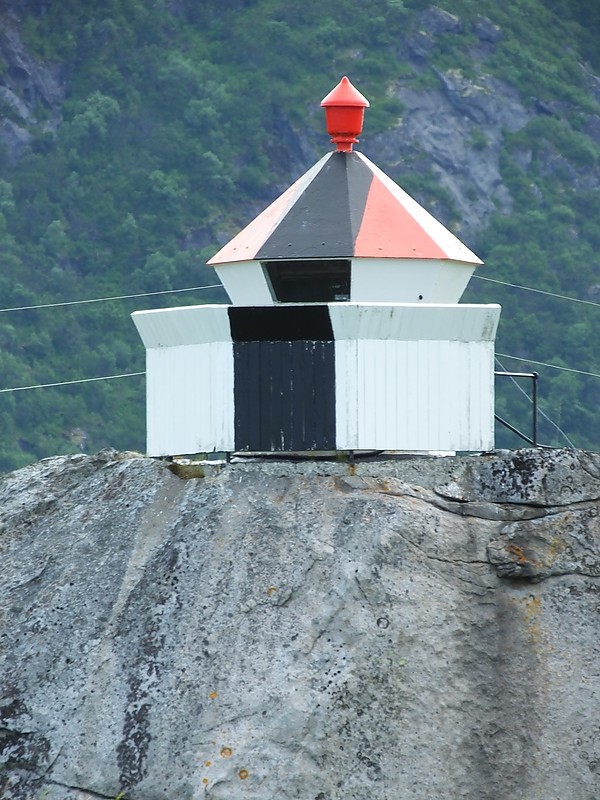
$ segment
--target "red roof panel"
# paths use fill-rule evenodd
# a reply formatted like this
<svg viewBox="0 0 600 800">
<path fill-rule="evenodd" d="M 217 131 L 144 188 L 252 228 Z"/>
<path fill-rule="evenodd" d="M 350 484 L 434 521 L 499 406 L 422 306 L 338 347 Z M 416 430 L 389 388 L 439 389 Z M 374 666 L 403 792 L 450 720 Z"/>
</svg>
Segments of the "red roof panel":
<svg viewBox="0 0 600 800">
<path fill-rule="evenodd" d="M 375 178 L 371 184 L 359 231 L 355 242 L 354 253 L 355 257 L 440 259 L 448 258 L 446 254 L 426 231 L 381 182 Z"/>
</svg>

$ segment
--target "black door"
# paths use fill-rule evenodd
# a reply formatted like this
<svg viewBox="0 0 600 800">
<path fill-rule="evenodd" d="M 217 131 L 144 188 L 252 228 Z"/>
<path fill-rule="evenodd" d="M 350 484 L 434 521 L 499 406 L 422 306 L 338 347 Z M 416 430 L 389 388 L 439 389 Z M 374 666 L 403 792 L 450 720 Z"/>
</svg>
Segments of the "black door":
<svg viewBox="0 0 600 800">
<path fill-rule="evenodd" d="M 274 452 L 335 449 L 335 348 L 327 306 L 300 307 L 230 308 L 231 329 L 234 340 L 234 376 L 235 450 Z"/>
</svg>

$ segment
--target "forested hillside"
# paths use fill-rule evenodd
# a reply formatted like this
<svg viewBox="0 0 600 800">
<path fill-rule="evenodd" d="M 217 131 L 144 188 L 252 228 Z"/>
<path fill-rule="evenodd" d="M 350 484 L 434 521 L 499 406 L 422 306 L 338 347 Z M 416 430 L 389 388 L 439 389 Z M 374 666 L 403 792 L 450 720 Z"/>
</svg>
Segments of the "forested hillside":
<svg viewBox="0 0 600 800">
<path fill-rule="evenodd" d="M 456 233 L 486 262 L 480 277 L 533 288 L 537 293 L 475 278 L 463 300 L 500 302 L 504 307 L 497 347 L 504 368 L 540 371 L 541 441 L 600 450 L 600 358 L 598 346 L 600 299 L 600 9 L 578 0 L 452 0 L 437 7 L 418 0 L 342 0 L 336 3 L 281 0 L 0 0 L 0 470 L 8 470 L 51 454 L 106 447 L 144 450 L 144 379 L 142 375 L 20 391 L 5 389 L 143 372 L 144 352 L 128 314 L 134 309 L 226 300 L 219 288 L 70 305 L 74 301 L 211 286 L 218 282 L 205 262 L 212 253 L 330 147 L 318 103 L 345 73 L 370 101 L 360 148 Z M 529 404 L 518 387 L 507 379 L 498 382 L 498 412 L 526 430 Z M 519 440 L 499 432 L 498 444 L 515 447 Z"/>
</svg>

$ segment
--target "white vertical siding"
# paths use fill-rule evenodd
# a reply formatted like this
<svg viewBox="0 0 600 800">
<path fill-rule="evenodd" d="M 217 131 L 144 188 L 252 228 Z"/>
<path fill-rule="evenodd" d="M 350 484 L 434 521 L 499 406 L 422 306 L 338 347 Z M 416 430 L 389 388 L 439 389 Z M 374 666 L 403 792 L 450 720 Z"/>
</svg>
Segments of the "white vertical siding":
<svg viewBox="0 0 600 800">
<path fill-rule="evenodd" d="M 493 449 L 494 415 L 493 359 L 495 334 L 500 313 L 500 306 L 411 304 L 331 303 L 329 311 L 335 342 L 335 404 L 337 449 L 362 449 L 437 451 L 481 451 Z M 134 313 L 133 318 L 147 349 L 147 449 L 152 456 L 235 450 L 234 367 L 233 346 L 227 306 L 200 306 Z"/>
<path fill-rule="evenodd" d="M 459 450 L 487 450 L 493 448 L 494 391 L 493 382 L 493 344 L 486 342 L 361 340 L 336 342 L 336 417 L 338 449 L 427 450 L 436 451 Z"/>
<path fill-rule="evenodd" d="M 234 394 L 233 347 L 230 341 L 148 349 L 147 354 L 147 449 L 150 456 L 172 455 L 234 450 Z"/>
</svg>

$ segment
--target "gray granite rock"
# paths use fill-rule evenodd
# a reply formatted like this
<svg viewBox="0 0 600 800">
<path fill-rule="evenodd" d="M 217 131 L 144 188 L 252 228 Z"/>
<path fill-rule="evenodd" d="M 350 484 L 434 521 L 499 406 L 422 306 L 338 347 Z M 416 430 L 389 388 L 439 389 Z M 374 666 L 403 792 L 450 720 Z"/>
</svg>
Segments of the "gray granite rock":
<svg viewBox="0 0 600 800">
<path fill-rule="evenodd" d="M 479 40 L 485 42 L 492 44 L 496 44 L 502 37 L 502 31 L 500 27 L 492 22 L 489 18 L 479 15 L 475 21 L 474 26 L 474 31 Z"/>
<path fill-rule="evenodd" d="M 9 163 L 13 165 L 29 150 L 35 132 L 53 133 L 60 125 L 62 104 L 66 96 L 66 68 L 58 63 L 43 62 L 34 57 L 22 40 L 20 31 L 23 21 L 32 11 L 36 13 L 44 10 L 40 4 L 26 0 L 1 0 L 0 5 L 0 145 Z M 44 113 L 40 115 L 40 108 L 44 108 Z"/>
<path fill-rule="evenodd" d="M 455 458 L 398 458 L 355 463 L 260 461 L 176 465 L 112 451 L 46 460 L 0 479 L 0 796 L 5 800 L 88 800 L 115 797 L 120 791 L 132 800 L 399 800 L 596 800 L 600 795 L 600 456 L 578 452 L 524 450 Z"/>
<path fill-rule="evenodd" d="M 436 36 L 451 33 L 455 34 L 461 32 L 463 27 L 460 18 L 437 6 L 433 5 L 418 14 L 418 23 Z"/>
</svg>

